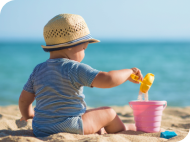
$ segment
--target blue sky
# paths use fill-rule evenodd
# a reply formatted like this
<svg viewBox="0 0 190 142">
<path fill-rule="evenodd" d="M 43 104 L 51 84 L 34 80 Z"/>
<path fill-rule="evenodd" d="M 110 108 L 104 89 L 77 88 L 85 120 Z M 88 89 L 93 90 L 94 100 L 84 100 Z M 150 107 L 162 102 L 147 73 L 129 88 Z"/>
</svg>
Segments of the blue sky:
<svg viewBox="0 0 190 142">
<path fill-rule="evenodd" d="M 52 18 L 58 14 L 65 13 L 79 14 L 84 18 L 90 30 L 92 36 L 101 40 L 121 40 L 175 40 L 190 40 L 190 0 L 156 0 L 158 1 L 150 0 L 100 0 L 93 1 L 87 0 L 50 0 L 13 0 L 5 5 L 1 11 L 0 16 L 0 40 L 9 39 L 15 40 L 22 39 L 34 39 L 43 40 L 43 28 L 46 23 Z"/>
</svg>

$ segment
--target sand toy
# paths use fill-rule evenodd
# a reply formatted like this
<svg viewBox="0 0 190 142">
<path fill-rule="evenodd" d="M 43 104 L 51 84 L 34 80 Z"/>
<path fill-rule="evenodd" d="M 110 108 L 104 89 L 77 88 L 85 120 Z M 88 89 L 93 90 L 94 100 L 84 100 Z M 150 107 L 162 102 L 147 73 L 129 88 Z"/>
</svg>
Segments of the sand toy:
<svg viewBox="0 0 190 142">
<path fill-rule="evenodd" d="M 154 80 L 154 74 L 150 73 L 149 73 L 144 77 L 143 81 L 139 80 L 139 77 L 134 74 L 131 74 L 131 78 L 136 81 L 141 83 L 140 87 L 140 91 L 143 93 L 147 93 L 151 86 Z"/>
</svg>

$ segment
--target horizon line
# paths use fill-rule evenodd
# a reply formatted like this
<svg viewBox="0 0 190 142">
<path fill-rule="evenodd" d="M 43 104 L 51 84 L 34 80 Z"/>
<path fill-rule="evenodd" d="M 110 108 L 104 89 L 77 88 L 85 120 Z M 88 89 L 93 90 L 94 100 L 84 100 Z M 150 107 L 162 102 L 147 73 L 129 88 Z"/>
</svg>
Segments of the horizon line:
<svg viewBox="0 0 190 142">
<path fill-rule="evenodd" d="M 100 42 L 190 42 L 190 38 L 95 38 L 100 40 Z M 0 40 L 1 44 L 3 42 L 11 42 L 9 43 L 15 42 L 19 43 L 24 42 L 44 42 L 45 44 L 45 40 L 42 38 L 17 38 L 13 37 L 7 38 L 1 38 L 0 36 Z"/>
</svg>

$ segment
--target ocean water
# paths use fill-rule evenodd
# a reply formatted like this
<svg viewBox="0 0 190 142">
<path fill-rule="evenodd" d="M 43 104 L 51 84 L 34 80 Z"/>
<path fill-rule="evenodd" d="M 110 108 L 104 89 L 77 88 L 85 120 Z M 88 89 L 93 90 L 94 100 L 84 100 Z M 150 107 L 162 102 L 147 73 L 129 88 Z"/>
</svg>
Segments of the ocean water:
<svg viewBox="0 0 190 142">
<path fill-rule="evenodd" d="M 152 73 L 156 76 L 154 82 L 149 91 L 149 100 L 166 100 L 169 106 L 190 106 L 190 43 L 186 42 L 101 42 L 103 43 L 90 44 L 86 50 L 85 57 L 82 62 L 87 64 L 96 69 L 103 71 L 117 70 L 122 69 L 135 67 L 139 68 L 144 76 L 148 73 Z M 41 42 L 18 42 L 12 43 L 4 42 L 0 42 L 0 106 L 15 104 L 18 104 L 18 100 L 23 87 L 34 67 L 38 64 L 45 61 L 49 58 L 49 53 L 44 52 L 40 46 L 45 42 Z M 85 98 L 87 105 L 93 107 L 118 105 L 119 106 L 127 105 L 129 101 L 137 100 L 140 84 L 134 84 L 127 81 L 121 85 L 113 88 L 107 89 L 91 88 L 85 87 L 84 90 Z"/>
</svg>

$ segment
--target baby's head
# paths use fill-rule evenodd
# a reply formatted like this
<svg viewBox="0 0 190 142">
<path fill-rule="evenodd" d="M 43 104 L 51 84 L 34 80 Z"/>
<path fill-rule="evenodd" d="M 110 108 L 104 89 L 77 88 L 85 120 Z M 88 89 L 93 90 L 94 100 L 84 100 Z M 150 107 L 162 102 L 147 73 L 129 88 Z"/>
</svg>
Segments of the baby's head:
<svg viewBox="0 0 190 142">
<path fill-rule="evenodd" d="M 69 55 L 73 54 L 72 57 L 75 55 L 79 56 L 75 53 L 80 52 L 80 57 L 81 55 L 82 57 L 82 49 L 86 48 L 89 42 L 90 43 L 94 43 L 99 42 L 99 40 L 93 39 L 90 34 L 90 32 L 84 20 L 81 16 L 72 14 L 59 14 L 53 18 L 45 25 L 43 34 L 46 44 L 46 46 L 41 45 L 45 52 L 50 52 L 50 59 L 52 54 L 52 58 L 70 58 L 72 59 Z M 62 53 L 66 53 L 64 57 L 61 57 Z M 84 52 L 83 54 L 83 58 L 84 58 Z"/>
</svg>

